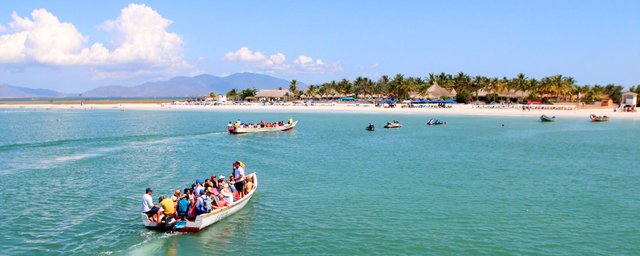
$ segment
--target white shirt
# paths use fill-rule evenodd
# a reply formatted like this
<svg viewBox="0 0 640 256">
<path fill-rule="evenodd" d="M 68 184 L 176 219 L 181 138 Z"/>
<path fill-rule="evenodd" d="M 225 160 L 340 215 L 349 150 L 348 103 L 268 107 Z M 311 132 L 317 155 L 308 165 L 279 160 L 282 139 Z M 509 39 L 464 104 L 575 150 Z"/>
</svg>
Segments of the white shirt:
<svg viewBox="0 0 640 256">
<path fill-rule="evenodd" d="M 241 181 L 239 180 L 244 180 L 244 168 L 240 166 L 239 167 L 235 169 L 234 174 L 234 178 L 235 176 L 236 180 Z M 242 177 L 239 176 L 242 175 Z"/>
<path fill-rule="evenodd" d="M 197 197 L 201 196 L 200 191 L 200 190 L 204 190 L 204 187 L 201 185 L 197 185 L 194 192 L 196 196 Z"/>
<path fill-rule="evenodd" d="M 153 202 L 152 197 L 148 194 L 145 193 L 142 198 L 142 206 L 141 211 L 144 212 L 142 213 L 147 212 L 153 208 Z"/>
</svg>

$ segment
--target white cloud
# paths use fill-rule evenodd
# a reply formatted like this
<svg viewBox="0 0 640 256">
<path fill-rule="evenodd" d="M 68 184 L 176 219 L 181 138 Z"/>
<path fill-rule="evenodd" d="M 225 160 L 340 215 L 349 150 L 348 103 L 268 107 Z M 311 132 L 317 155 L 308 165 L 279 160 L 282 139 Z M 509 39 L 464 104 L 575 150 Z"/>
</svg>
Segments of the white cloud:
<svg viewBox="0 0 640 256">
<path fill-rule="evenodd" d="M 56 16 L 44 9 L 39 9 L 32 11 L 31 18 L 18 16 L 15 12 L 11 15 L 13 20 L 9 25 L 10 33 L 0 35 L 0 64 L 29 64 L 33 63 L 54 66 L 86 66 L 91 67 L 95 70 L 94 78 L 110 78 L 110 73 L 115 78 L 130 76 L 140 76 L 166 73 L 176 68 L 187 67 L 188 63 L 184 59 L 182 44 L 182 39 L 177 34 L 167 32 L 166 28 L 171 24 L 170 20 L 164 18 L 154 10 L 146 5 L 131 4 L 121 10 L 119 17 L 114 20 L 105 22 L 101 28 L 112 33 L 109 49 L 99 42 L 88 45 L 89 38 L 81 34 L 73 24 L 60 21 Z"/>
<path fill-rule="evenodd" d="M 235 51 L 226 53 L 223 57 L 223 60 L 241 63 L 250 66 L 260 69 L 255 72 L 272 73 L 278 72 L 287 73 L 331 73 L 341 71 L 342 67 L 337 63 L 332 63 L 328 64 L 320 59 L 315 60 L 311 57 L 303 55 L 299 56 L 291 62 L 286 62 L 286 56 L 282 53 L 271 54 L 268 59 L 264 54 L 258 51 L 253 52 L 247 47 L 242 47 Z"/>
<path fill-rule="evenodd" d="M 237 50 L 234 52 L 228 52 L 224 57 L 225 60 L 230 61 L 246 62 L 255 63 L 259 63 L 265 61 L 266 59 L 265 55 L 260 52 L 252 52 L 249 48 L 245 47 L 241 47 L 241 48 Z"/>
<path fill-rule="evenodd" d="M 4 27 L 1 23 L 0 26 L 0 32 L 3 32 L 7 30 L 6 27 Z"/>
</svg>

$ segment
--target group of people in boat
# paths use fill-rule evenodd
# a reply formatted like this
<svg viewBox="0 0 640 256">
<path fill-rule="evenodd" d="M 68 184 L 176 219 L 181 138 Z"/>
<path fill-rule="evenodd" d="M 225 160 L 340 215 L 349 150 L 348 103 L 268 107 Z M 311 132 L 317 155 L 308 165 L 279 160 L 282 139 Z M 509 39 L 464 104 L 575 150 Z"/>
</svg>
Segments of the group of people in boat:
<svg viewBox="0 0 640 256">
<path fill-rule="evenodd" d="M 229 122 L 228 125 L 228 130 L 231 131 L 238 128 L 263 128 L 280 127 L 285 125 L 285 121 L 273 122 L 266 122 L 263 120 L 259 123 L 242 123 L 239 118 L 235 123 Z M 292 125 L 291 124 L 293 123 L 293 119 L 291 117 L 286 124 Z"/>
<path fill-rule="evenodd" d="M 218 176 L 214 175 L 203 180 L 198 179 L 189 187 L 184 189 L 183 191 L 175 190 L 172 196 L 168 197 L 161 195 L 158 199 L 159 204 L 155 205 L 152 198 L 153 190 L 147 187 L 145 193 L 142 197 L 142 206 L 141 211 L 147 215 L 150 221 L 161 223 L 163 218 L 175 218 L 179 220 L 194 220 L 198 214 L 205 214 L 217 209 L 232 205 L 233 203 L 242 198 L 248 193 L 256 187 L 252 176 L 245 177 L 245 164 L 239 161 L 233 162 L 233 170 L 227 179 L 223 175 Z"/>
</svg>

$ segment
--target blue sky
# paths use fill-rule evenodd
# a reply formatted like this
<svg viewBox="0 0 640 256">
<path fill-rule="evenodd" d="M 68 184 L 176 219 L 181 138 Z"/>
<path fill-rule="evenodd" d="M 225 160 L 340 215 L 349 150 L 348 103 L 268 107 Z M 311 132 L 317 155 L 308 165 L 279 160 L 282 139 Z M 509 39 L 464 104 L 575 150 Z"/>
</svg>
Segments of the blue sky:
<svg viewBox="0 0 640 256">
<path fill-rule="evenodd" d="M 495 1 L 164 1 L 142 2 L 116 1 L 9 1 L 0 6 L 0 82 L 20 86 L 46 88 L 67 92 L 80 92 L 104 85 L 134 85 L 146 81 L 162 80 L 178 75 L 190 76 L 199 74 L 226 75 L 244 71 L 264 73 L 288 79 L 297 79 L 310 84 L 344 78 L 352 79 L 361 75 L 377 78 L 381 75 L 401 73 L 410 76 L 425 76 L 429 73 L 456 73 L 461 71 L 472 75 L 513 76 L 520 72 L 536 78 L 557 74 L 572 76 L 581 84 L 599 84 L 614 83 L 629 86 L 640 84 L 640 1 Z"/>
</svg>

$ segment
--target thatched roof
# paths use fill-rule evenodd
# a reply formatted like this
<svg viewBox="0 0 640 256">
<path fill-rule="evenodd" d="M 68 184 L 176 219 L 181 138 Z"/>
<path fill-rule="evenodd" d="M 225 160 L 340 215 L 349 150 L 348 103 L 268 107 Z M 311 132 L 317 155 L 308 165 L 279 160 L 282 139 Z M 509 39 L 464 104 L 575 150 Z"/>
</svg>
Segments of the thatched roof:
<svg viewBox="0 0 640 256">
<path fill-rule="evenodd" d="M 258 91 L 255 96 L 257 98 L 282 98 L 290 95 L 288 90 L 268 89 L 264 89 Z"/>
<path fill-rule="evenodd" d="M 457 94 L 458 93 L 454 90 L 456 89 L 449 90 L 442 87 L 437 84 L 434 84 L 428 88 L 425 95 L 420 94 L 416 92 L 410 92 L 410 97 L 415 99 L 422 98 L 435 99 L 439 99 L 444 97 L 451 98 L 455 98 Z"/>
</svg>

